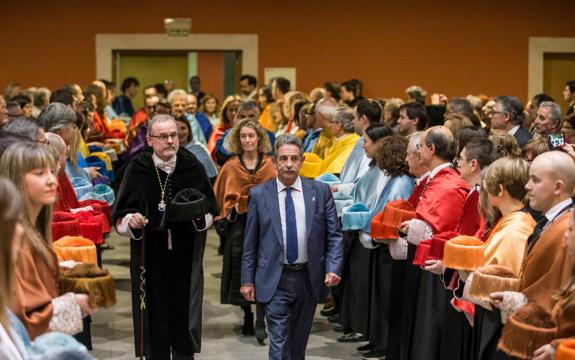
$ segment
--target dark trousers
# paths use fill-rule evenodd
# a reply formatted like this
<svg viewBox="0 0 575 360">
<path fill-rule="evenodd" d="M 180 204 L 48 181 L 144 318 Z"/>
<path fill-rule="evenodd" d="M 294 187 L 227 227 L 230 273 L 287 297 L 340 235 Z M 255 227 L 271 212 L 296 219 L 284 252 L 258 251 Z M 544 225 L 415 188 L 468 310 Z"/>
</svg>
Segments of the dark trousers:
<svg viewBox="0 0 575 360">
<path fill-rule="evenodd" d="M 311 286 L 308 270 L 295 271 L 284 269 L 277 288 L 270 302 L 264 304 L 270 342 L 269 349 L 269 360 L 297 360 L 305 358 L 305 352 L 317 304 Z"/>
</svg>

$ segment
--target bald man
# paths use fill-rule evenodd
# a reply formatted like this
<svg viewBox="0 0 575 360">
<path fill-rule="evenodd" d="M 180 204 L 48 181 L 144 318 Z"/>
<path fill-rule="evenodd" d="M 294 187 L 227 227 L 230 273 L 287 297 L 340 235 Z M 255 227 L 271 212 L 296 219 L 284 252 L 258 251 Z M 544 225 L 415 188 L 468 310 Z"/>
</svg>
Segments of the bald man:
<svg viewBox="0 0 575 360">
<path fill-rule="evenodd" d="M 493 303 L 497 305 L 502 301 L 506 304 L 515 304 L 514 309 L 528 301 L 536 303 L 550 312 L 555 304 L 556 300 L 552 295 L 556 294 L 569 280 L 573 266 L 573 260 L 568 254 L 564 237 L 565 231 L 568 227 L 569 213 L 573 206 L 572 194 L 575 187 L 575 162 L 567 154 L 557 151 L 552 151 L 541 154 L 532 162 L 529 173 L 530 179 L 526 186 L 531 207 L 544 214 L 537 224 L 533 233 L 529 238 L 522 268 L 520 287 L 520 293 L 492 293 Z"/>
<path fill-rule="evenodd" d="M 567 154 L 557 151 L 552 151 L 541 154 L 532 162 L 529 173 L 530 179 L 526 185 L 530 206 L 534 209 L 542 212 L 543 216 L 538 222 L 533 233 L 529 238 L 522 266 L 519 292 L 499 292 L 491 294 L 493 306 L 507 310 L 502 312 L 501 318 L 502 322 L 526 303 L 533 303 L 538 305 L 551 315 L 557 301 L 556 295 L 566 286 L 570 279 L 574 265 L 573 258 L 569 255 L 564 236 L 569 224 L 570 211 L 573 206 L 572 194 L 575 186 L 575 162 Z M 511 357 L 499 350 L 498 358 L 503 359 Z"/>
</svg>

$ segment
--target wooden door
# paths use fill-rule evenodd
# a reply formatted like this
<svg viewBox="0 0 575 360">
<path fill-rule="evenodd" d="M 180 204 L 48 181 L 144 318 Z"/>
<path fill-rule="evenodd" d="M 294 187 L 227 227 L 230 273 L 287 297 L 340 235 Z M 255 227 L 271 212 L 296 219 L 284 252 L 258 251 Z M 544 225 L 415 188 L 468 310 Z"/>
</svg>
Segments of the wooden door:
<svg viewBox="0 0 575 360">
<path fill-rule="evenodd" d="M 127 77 L 132 76 L 136 77 L 139 81 L 140 85 L 140 92 L 133 100 L 135 110 L 144 106 L 143 95 L 143 88 L 149 85 L 153 85 L 157 83 L 162 83 L 166 80 L 170 80 L 174 82 L 175 88 L 188 89 L 188 51 L 121 51 L 115 56 L 116 64 L 116 81 L 120 93 L 121 82 Z"/>
<path fill-rule="evenodd" d="M 569 104 L 563 99 L 563 91 L 565 87 L 565 83 L 570 80 L 575 80 L 575 53 L 544 53 L 544 76 L 543 80 L 545 93 L 553 97 L 557 103 L 559 103 L 564 114 Z"/>
</svg>

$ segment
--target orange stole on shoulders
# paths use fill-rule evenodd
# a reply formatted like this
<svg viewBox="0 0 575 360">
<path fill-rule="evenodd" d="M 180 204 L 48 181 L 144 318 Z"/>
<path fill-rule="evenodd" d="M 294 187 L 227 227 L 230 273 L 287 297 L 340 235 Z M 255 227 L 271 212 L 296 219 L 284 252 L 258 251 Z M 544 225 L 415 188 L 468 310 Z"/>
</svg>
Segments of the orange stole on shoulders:
<svg viewBox="0 0 575 360">
<path fill-rule="evenodd" d="M 571 276 L 574 262 L 568 251 L 564 236 L 565 231 L 568 227 L 569 217 L 573 215 L 569 212 L 563 214 L 544 230 L 540 237 L 530 251 L 526 250 L 526 254 L 523 260 L 520 285 L 519 291 L 523 293 L 530 301 L 543 307 L 546 311 L 551 312 L 556 302 L 554 296 L 568 282 Z"/>
<path fill-rule="evenodd" d="M 238 156 L 234 156 L 225 163 L 217 177 L 214 187 L 214 193 L 222 210 L 217 219 L 225 218 L 235 208 L 238 214 L 242 214 L 247 211 L 247 207 L 249 191 L 252 187 L 274 178 L 277 174 L 275 167 L 269 156 L 264 156 L 261 165 L 253 175 L 242 165 Z"/>
</svg>

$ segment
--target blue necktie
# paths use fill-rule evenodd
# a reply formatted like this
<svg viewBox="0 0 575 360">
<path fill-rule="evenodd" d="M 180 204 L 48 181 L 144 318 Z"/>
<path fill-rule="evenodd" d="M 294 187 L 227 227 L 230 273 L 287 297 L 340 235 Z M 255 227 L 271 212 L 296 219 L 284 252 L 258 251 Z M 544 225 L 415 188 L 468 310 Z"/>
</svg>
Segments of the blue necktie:
<svg viewBox="0 0 575 360">
<path fill-rule="evenodd" d="M 297 227 L 294 202 L 292 198 L 291 193 L 293 189 L 289 187 L 285 189 L 286 193 L 285 202 L 286 233 L 286 240 L 287 260 L 289 264 L 293 264 L 297 260 L 298 256 L 298 248 Z"/>
</svg>

